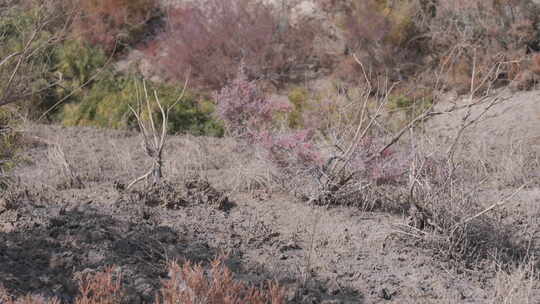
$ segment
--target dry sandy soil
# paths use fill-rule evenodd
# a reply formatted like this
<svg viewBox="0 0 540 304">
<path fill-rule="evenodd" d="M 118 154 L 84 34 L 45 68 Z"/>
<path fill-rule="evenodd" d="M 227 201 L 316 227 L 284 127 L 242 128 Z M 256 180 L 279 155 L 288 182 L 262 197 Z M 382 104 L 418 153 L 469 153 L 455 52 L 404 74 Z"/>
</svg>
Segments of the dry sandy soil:
<svg viewBox="0 0 540 304">
<path fill-rule="evenodd" d="M 495 262 L 474 270 L 456 267 L 417 239 L 405 236 L 394 228 L 396 224 L 406 224 L 406 214 L 376 211 L 366 212 L 353 207 L 328 208 L 309 205 L 275 189 L 265 188 L 271 175 L 264 162 L 247 151 L 240 151 L 234 140 L 186 136 L 172 136 L 165 150 L 165 173 L 167 183 L 154 192 L 122 191 L 123 185 L 145 172 L 149 165 L 136 133 L 45 125 L 27 125 L 25 132 L 30 147 L 22 157 L 22 162 L 13 172 L 13 190 L 0 200 L 0 282 L 13 294 L 40 293 L 71 301 L 75 295 L 77 280 L 82 274 L 104 269 L 106 265 L 115 265 L 115 272 L 121 273 L 130 292 L 130 303 L 152 302 L 161 278 L 166 277 L 165 262 L 174 259 L 206 263 L 221 252 L 229 254 L 228 265 L 238 278 L 257 284 L 271 278 L 277 279 L 288 288 L 288 300 L 293 303 L 495 303 L 496 296 L 514 287 L 511 273 L 503 277 Z M 526 139 L 538 147 L 540 131 L 540 92 L 523 93 L 496 107 L 483 127 L 467 132 L 469 142 L 491 141 L 481 145 L 483 153 Z M 521 208 L 530 214 L 538 214 L 540 202 L 540 181 L 520 193 L 507 208 Z M 432 121 L 429 129 L 444 139 L 452 135 L 465 112 L 451 116 L 441 116 Z M 502 188 L 485 190 L 486 203 L 516 188 L 512 179 Z M 540 304 L 539 280 L 531 278 L 529 292 L 521 298 Z M 195 173 L 210 183 L 200 188 L 189 184 Z M 209 192 L 227 196 L 228 201 L 217 203 L 207 196 Z M 534 229 L 538 231 L 538 222 L 530 222 Z M 520 292 L 518 287 L 507 292 Z"/>
</svg>

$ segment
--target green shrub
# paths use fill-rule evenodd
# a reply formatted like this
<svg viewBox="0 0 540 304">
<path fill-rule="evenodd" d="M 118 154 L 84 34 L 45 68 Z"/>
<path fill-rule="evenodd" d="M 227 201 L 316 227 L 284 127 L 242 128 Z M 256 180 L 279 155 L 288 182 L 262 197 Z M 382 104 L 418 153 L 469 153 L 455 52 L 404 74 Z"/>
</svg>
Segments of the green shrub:
<svg viewBox="0 0 540 304">
<path fill-rule="evenodd" d="M 95 83 L 82 98 L 80 102 L 71 103 L 64 106 L 58 118 L 67 126 L 79 125 L 121 129 L 135 128 L 136 123 L 129 109 L 129 105 L 135 105 L 142 92 L 141 82 L 134 77 L 117 75 L 110 75 Z M 205 135 L 220 136 L 224 133 L 222 127 L 212 119 L 213 107 L 207 102 L 199 102 L 198 95 L 187 93 L 172 109 L 170 114 L 168 128 L 171 133 L 185 132 L 197 135 Z M 176 87 L 146 83 L 150 95 L 155 89 L 162 105 L 168 106 L 174 103 L 180 95 L 180 91 Z M 160 118 L 158 114 L 155 118 L 159 123 Z"/>
<path fill-rule="evenodd" d="M 213 119 L 212 113 L 214 112 L 215 108 L 214 104 L 210 100 L 206 100 L 192 93 L 187 93 L 180 102 L 179 102 L 172 108 L 169 119 L 168 130 L 172 133 L 188 133 L 196 135 L 223 136 L 224 132 L 224 128 L 220 123 Z M 175 102 L 180 93 L 177 88 L 162 85 L 158 88 L 160 96 L 160 101 L 167 106 Z M 155 118 L 159 122 L 160 116 Z"/>
<path fill-rule="evenodd" d="M 55 77 L 51 70 L 55 62 L 54 49 L 60 42 L 63 37 L 61 31 L 55 27 L 60 18 L 46 9 L 34 7 L 26 8 L 18 4 L 10 4 L 0 14 L 0 61 L 7 59 L 0 67 L 0 104 L 4 104 L 16 102 L 24 102 L 31 107 L 38 106 L 50 96 L 54 87 Z M 19 54 L 12 57 L 8 57 L 14 54 Z M 39 29 L 34 35 L 34 30 Z"/>
<path fill-rule="evenodd" d="M 388 106 L 391 112 L 398 112 L 403 114 L 403 118 L 401 121 L 393 122 L 400 128 L 406 125 L 421 114 L 430 107 L 433 103 L 433 99 L 430 95 L 420 96 L 414 96 L 403 94 L 397 94 L 389 96 Z"/>
<path fill-rule="evenodd" d="M 93 76 L 102 68 L 106 65 L 107 59 L 103 51 L 97 48 L 86 46 L 80 41 L 75 40 L 67 41 L 56 49 L 56 64 L 55 69 L 57 74 L 62 80 L 62 88 L 74 89 L 90 81 Z"/>
</svg>

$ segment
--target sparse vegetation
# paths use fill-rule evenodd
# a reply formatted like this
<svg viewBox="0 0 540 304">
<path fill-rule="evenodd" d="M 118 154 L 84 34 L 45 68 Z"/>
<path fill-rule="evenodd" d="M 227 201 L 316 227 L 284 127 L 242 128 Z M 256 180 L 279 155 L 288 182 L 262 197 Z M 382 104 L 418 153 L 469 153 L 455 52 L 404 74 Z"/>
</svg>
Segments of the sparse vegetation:
<svg viewBox="0 0 540 304">
<path fill-rule="evenodd" d="M 168 267 L 168 278 L 162 281 L 162 286 L 154 303 L 165 304 L 193 304 L 197 303 L 220 304 L 238 304 L 242 303 L 259 304 L 285 304 L 285 290 L 276 283 L 271 281 L 264 289 L 250 286 L 234 278 L 232 273 L 224 264 L 224 258 L 218 258 L 213 261 L 208 273 L 202 265 L 193 265 L 190 261 L 181 266 L 176 262 L 169 262 Z M 80 304 L 111 304 L 124 303 L 127 294 L 122 285 L 122 278 L 114 272 L 114 267 L 107 267 L 104 271 L 84 274 L 79 283 L 79 294 L 73 303 Z M 38 295 L 29 295 L 14 299 L 2 286 L 0 290 L 0 300 L 6 304 L 60 304 L 60 300 L 56 298 L 48 298 Z"/>
<path fill-rule="evenodd" d="M 540 210 L 534 203 L 539 198 L 540 166 L 537 92 L 516 92 L 537 89 L 540 78 L 540 5 L 531 0 L 508 1 L 496 0 L 357 0 L 267 1 L 251 0 L 164 1 L 0 0 L 0 287 L 0 303 L 152 303 L 290 303 L 376 302 L 382 299 L 401 303 L 440 302 L 538 303 L 540 296 L 540 278 L 538 270 Z M 217 252 L 227 252 L 232 259 L 225 261 Z M 144 179 L 149 187 L 133 187 Z"/>
</svg>

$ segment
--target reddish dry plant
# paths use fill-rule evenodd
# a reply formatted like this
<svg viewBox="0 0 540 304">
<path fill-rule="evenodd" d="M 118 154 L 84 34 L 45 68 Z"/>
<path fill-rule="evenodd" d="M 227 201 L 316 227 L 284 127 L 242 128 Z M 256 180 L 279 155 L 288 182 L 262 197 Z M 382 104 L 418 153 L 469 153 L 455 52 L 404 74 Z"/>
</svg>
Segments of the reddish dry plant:
<svg viewBox="0 0 540 304">
<path fill-rule="evenodd" d="M 158 6 L 157 1 L 151 0 L 72 0 L 74 6 L 78 8 L 79 12 L 74 19 L 73 28 L 75 35 L 79 37 L 93 45 L 97 45 L 103 48 L 107 52 L 111 52 L 119 49 L 127 44 L 131 44 L 138 39 L 143 30 L 143 26 L 154 16 L 158 10 Z"/>
<path fill-rule="evenodd" d="M 436 14 L 428 20 L 426 32 L 430 39 L 431 48 L 430 52 L 436 56 L 434 62 L 443 74 L 445 84 L 450 88 L 455 88 L 462 93 L 469 92 L 481 92 L 488 88 L 495 82 L 507 84 L 521 74 L 521 70 L 528 68 L 520 65 L 527 53 L 539 47 L 536 27 L 539 21 L 537 6 L 531 1 L 512 1 L 452 0 L 440 2 L 436 8 Z"/>
<path fill-rule="evenodd" d="M 213 261 L 208 276 L 201 265 L 192 265 L 189 261 L 182 266 L 175 262 L 169 263 L 169 279 L 163 281 L 163 286 L 156 300 L 155 304 L 195 304 L 199 303 L 212 304 L 241 304 L 245 303 L 256 304 L 278 304 L 285 303 L 285 291 L 275 282 L 268 283 L 268 290 L 259 289 L 252 287 L 248 287 L 245 283 L 235 280 L 231 272 L 223 263 L 223 258 L 218 258 Z"/>
<path fill-rule="evenodd" d="M 108 267 L 102 272 L 98 272 L 94 274 L 84 274 L 79 283 L 79 289 L 80 295 L 75 299 L 75 304 L 112 304 L 121 303 L 124 295 L 121 283 L 121 277 L 115 277 L 113 271 L 113 267 Z"/>
<path fill-rule="evenodd" d="M 174 82 L 182 82 L 189 71 L 196 86 L 218 89 L 234 78 L 240 61 L 244 60 L 248 69 L 247 73 L 250 78 L 264 79 L 279 84 L 287 80 L 293 70 L 307 63 L 314 54 L 313 45 L 315 36 L 321 29 L 313 22 L 304 19 L 293 26 L 288 19 L 279 15 L 273 7 L 258 0 L 210 0 L 202 2 L 187 2 L 168 10 L 167 15 L 166 30 L 145 48 L 145 52 L 152 57 L 159 74 Z"/>
<path fill-rule="evenodd" d="M 285 304 L 285 290 L 276 282 L 269 282 L 266 289 L 251 287 L 242 282 L 235 280 L 232 273 L 223 263 L 223 258 L 217 258 L 212 263 L 208 275 L 201 265 L 194 265 L 188 262 L 181 266 L 175 262 L 169 263 L 169 278 L 162 281 L 162 287 L 155 300 L 155 304 L 196 304 L 200 303 L 209 304 Z M 122 288 L 121 277 L 115 277 L 112 266 L 100 272 L 83 275 L 79 283 L 79 290 L 80 294 L 75 300 L 75 304 L 114 304 L 123 303 L 125 294 Z M 0 285 L 0 303 L 5 304 L 61 304 L 57 298 L 46 298 L 39 295 L 29 295 L 16 299 L 9 295 L 8 291 Z"/>
</svg>

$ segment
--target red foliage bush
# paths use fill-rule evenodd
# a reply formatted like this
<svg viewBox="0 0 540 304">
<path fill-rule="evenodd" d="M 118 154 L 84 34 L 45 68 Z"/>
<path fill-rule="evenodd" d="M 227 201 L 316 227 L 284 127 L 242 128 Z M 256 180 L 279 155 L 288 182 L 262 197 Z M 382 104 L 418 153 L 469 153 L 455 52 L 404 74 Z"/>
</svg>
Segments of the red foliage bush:
<svg viewBox="0 0 540 304">
<path fill-rule="evenodd" d="M 155 304 L 193 304 L 197 303 L 216 304 L 241 304 L 245 303 L 254 304 L 285 304 L 285 291 L 275 282 L 269 283 L 267 290 L 248 286 L 242 282 L 235 280 L 231 272 L 223 263 L 223 259 L 217 259 L 213 261 L 207 276 L 202 266 L 196 264 L 195 266 L 188 262 L 181 266 L 174 262 L 169 264 L 169 278 L 163 281 L 163 286 L 157 299 Z"/>
<path fill-rule="evenodd" d="M 152 17 L 156 16 L 159 10 L 158 2 L 153 0 L 72 0 L 74 6 L 78 9 L 78 13 L 75 17 L 73 23 L 73 28 L 74 34 L 93 45 L 101 46 L 106 52 L 111 52 L 115 50 L 119 50 L 127 45 L 131 45 L 141 38 L 145 26 Z"/>
<path fill-rule="evenodd" d="M 382 147 L 383 143 L 370 136 L 368 136 L 362 140 L 353 152 L 351 164 L 352 169 L 356 171 L 358 175 L 379 185 L 384 184 L 397 184 L 404 181 L 404 174 L 408 168 L 408 155 L 403 151 L 399 151 L 389 148 L 385 150 L 379 155 L 375 155 Z"/>
<path fill-rule="evenodd" d="M 279 16 L 274 8 L 257 0 L 209 0 L 204 2 L 186 3 L 168 10 L 166 30 L 153 42 L 148 45 L 145 50 L 148 55 L 152 56 L 159 74 L 171 81 L 182 81 L 188 72 L 197 86 L 218 89 L 234 78 L 239 63 L 243 60 L 248 68 L 246 72 L 250 79 L 263 79 L 271 81 L 277 85 L 287 80 L 293 71 L 311 60 L 314 53 L 313 46 L 314 38 L 319 28 L 313 21 L 301 20 L 293 26 L 288 19 Z"/>
<path fill-rule="evenodd" d="M 112 304 L 121 303 L 124 295 L 121 283 L 122 282 L 121 277 L 114 277 L 113 268 L 109 267 L 102 272 L 92 273 L 83 275 L 79 283 L 79 289 L 80 295 L 75 300 L 75 304 Z"/>
</svg>

